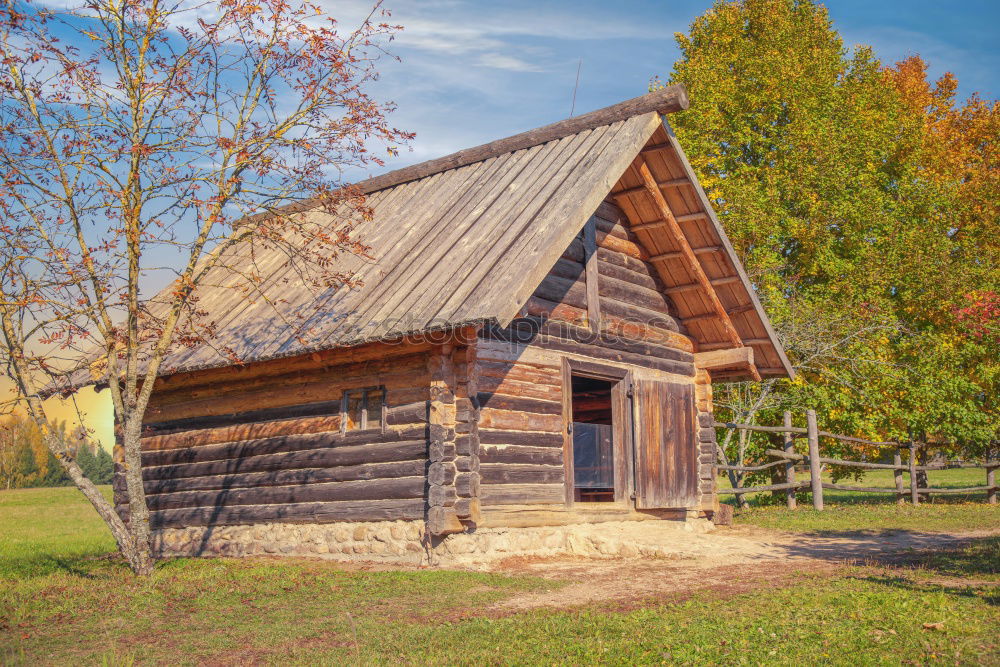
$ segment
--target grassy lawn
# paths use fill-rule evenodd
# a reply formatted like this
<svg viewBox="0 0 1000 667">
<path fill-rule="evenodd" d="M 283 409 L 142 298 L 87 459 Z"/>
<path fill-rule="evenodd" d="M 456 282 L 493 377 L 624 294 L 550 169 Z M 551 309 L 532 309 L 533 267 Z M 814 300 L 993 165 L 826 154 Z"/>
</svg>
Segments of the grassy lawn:
<svg viewBox="0 0 1000 667">
<path fill-rule="evenodd" d="M 824 489 L 824 512 L 815 512 L 811 505 L 811 493 L 798 494 L 798 508 L 794 511 L 787 510 L 783 494 L 776 502 L 771 493 L 747 494 L 751 507 L 736 512 L 736 522 L 778 530 L 815 532 L 866 530 L 968 531 L 1000 528 L 1000 506 L 985 504 L 986 493 L 933 495 L 930 502 L 915 508 L 911 504 L 897 505 L 895 494 L 879 494 Z M 929 472 L 929 480 L 932 487 L 959 488 L 985 485 L 985 471 L 972 469 L 955 469 Z M 860 480 L 852 478 L 841 480 L 839 484 L 880 488 L 896 488 L 891 470 L 866 471 Z M 720 488 L 732 488 L 727 477 L 719 475 L 718 482 Z M 735 504 L 734 495 L 722 495 L 724 502 Z M 904 474 L 904 485 L 908 490 L 908 479 Z M 799 477 L 808 478 L 808 474 L 799 473 Z M 824 481 L 832 481 L 827 474 Z"/>
<path fill-rule="evenodd" d="M 63 570 L 76 565 L 84 559 L 100 557 L 115 549 L 114 539 L 92 507 L 75 487 L 62 487 L 0 491 L 0 577 L 9 578 L 41 575 Z M 111 486 L 100 487 L 107 498 L 111 498 Z"/>
<path fill-rule="evenodd" d="M 0 664 L 147 664 L 346 663 L 565 663 L 902 664 L 907 663 L 1000 664 L 1000 538 L 981 539 L 961 550 L 934 553 L 910 568 L 843 567 L 822 576 L 789 567 L 789 585 L 736 594 L 713 588 L 621 604 L 513 613 L 496 611 L 490 604 L 527 591 L 558 589 L 560 582 L 531 577 L 448 571 L 372 571 L 324 562 L 258 559 L 178 560 L 161 564 L 149 580 L 135 580 L 117 560 L 101 557 L 114 546 L 94 513 L 71 489 L 0 492 Z"/>
</svg>

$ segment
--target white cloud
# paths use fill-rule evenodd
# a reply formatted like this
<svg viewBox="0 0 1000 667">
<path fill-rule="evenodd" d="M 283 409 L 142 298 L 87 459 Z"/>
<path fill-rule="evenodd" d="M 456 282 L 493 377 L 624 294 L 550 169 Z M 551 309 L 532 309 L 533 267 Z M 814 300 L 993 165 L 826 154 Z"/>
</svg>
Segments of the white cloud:
<svg viewBox="0 0 1000 667">
<path fill-rule="evenodd" d="M 400 52 L 415 51 L 431 56 L 475 56 L 455 63 L 463 67 L 474 66 L 520 72 L 536 72 L 545 70 L 553 56 L 553 42 L 592 42 L 596 40 L 659 39 L 671 35 L 675 27 L 647 17 L 624 19 L 611 6 L 608 12 L 583 11 L 572 5 L 556 9 L 541 7 L 519 8 L 501 4 L 445 0 L 438 2 L 400 2 L 398 7 L 389 6 L 392 12 L 389 22 L 403 24 L 404 30 L 394 38 L 394 48 Z M 364 0 L 337 2 L 327 0 L 327 10 L 346 26 L 359 21 L 372 5 Z M 536 46 L 525 46 L 530 41 Z"/>
<path fill-rule="evenodd" d="M 537 72 L 542 71 L 541 67 L 512 56 L 495 53 L 487 53 L 480 56 L 477 61 L 479 65 L 492 68 L 508 70 L 518 72 Z"/>
</svg>

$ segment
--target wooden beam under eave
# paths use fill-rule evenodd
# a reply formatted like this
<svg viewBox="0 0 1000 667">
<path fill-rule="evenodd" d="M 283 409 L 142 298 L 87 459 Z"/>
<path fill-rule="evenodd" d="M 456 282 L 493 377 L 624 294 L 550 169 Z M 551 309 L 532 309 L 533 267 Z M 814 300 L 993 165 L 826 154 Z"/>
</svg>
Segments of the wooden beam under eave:
<svg viewBox="0 0 1000 667">
<path fill-rule="evenodd" d="M 746 304 L 727 309 L 727 311 L 730 316 L 741 313 L 750 312 L 756 312 L 756 307 L 752 304 Z"/>
<path fill-rule="evenodd" d="M 663 219 L 655 220 L 636 224 L 631 227 L 634 231 L 656 228 L 669 227 L 670 221 Z M 707 215 L 702 212 L 680 215 L 673 218 L 674 222 L 680 223 L 707 219 Z"/>
<path fill-rule="evenodd" d="M 696 282 L 667 288 L 663 291 L 669 295 L 682 293 L 696 290 L 703 287 L 702 283 Z M 718 286 L 735 283 L 740 281 L 739 276 L 725 276 L 723 277 L 709 280 L 712 286 Z"/>
<path fill-rule="evenodd" d="M 755 365 L 753 348 L 748 347 L 728 348 L 694 353 L 694 361 L 696 369 L 707 370 L 714 376 L 723 377 L 734 372 L 741 374 L 747 373 L 756 381 L 761 381 L 761 376 Z"/>
<path fill-rule="evenodd" d="M 680 251 L 669 252 L 650 256 L 648 261 L 657 261 L 671 259 L 676 259 L 681 257 L 683 253 Z M 721 246 L 705 246 L 703 247 L 692 248 L 693 252 L 697 255 L 711 254 L 721 250 Z"/>
<path fill-rule="evenodd" d="M 698 352 L 694 353 L 694 362 L 696 369 L 713 370 L 724 368 L 739 368 L 754 364 L 754 353 L 751 347 L 740 347 Z"/>
<path fill-rule="evenodd" d="M 727 348 L 733 346 L 728 341 L 717 341 L 713 342 L 703 343 L 698 346 L 700 351 L 717 350 Z M 773 342 L 767 338 L 748 338 L 742 340 L 742 343 L 747 346 L 754 345 L 773 345 Z"/>
<path fill-rule="evenodd" d="M 691 316 L 689 317 L 682 317 L 683 321 L 687 323 L 710 320 L 717 318 L 719 316 L 714 312 L 710 312 Z M 728 308 L 726 312 L 731 316 L 736 314 L 753 311 L 756 308 L 751 304 L 739 306 L 732 308 Z M 718 284 L 713 279 L 713 285 Z"/>
<path fill-rule="evenodd" d="M 694 185 L 688 178 L 677 178 L 657 182 L 658 187 L 662 188 L 675 187 L 683 187 L 687 186 L 694 187 Z M 612 196 L 617 197 L 640 193 L 645 191 L 645 185 L 641 185 L 632 187 L 616 192 L 612 192 Z"/>
<path fill-rule="evenodd" d="M 688 317 L 681 317 L 681 319 L 685 325 L 705 321 L 709 321 L 718 319 L 718 314 L 714 312 L 705 313 Z"/>
<path fill-rule="evenodd" d="M 658 152 L 663 151 L 675 151 L 673 144 L 669 142 L 664 142 L 666 143 L 655 144 L 644 147 L 641 151 L 641 154 L 646 154 Z"/>
<path fill-rule="evenodd" d="M 642 159 L 638 166 L 639 173 L 646 187 L 648 193 L 666 224 L 666 229 L 678 249 L 683 253 L 681 259 L 698 284 L 702 286 L 713 310 L 717 313 L 727 337 L 738 347 L 744 343 L 728 315 L 712 283 L 697 258 L 659 188 L 646 162 Z"/>
<path fill-rule="evenodd" d="M 758 382 L 762 381 L 762 377 L 754 365 L 739 369 L 734 368 L 728 369 L 723 369 L 712 371 L 708 371 L 713 382 L 728 381 L 743 381 L 750 380 Z"/>
</svg>

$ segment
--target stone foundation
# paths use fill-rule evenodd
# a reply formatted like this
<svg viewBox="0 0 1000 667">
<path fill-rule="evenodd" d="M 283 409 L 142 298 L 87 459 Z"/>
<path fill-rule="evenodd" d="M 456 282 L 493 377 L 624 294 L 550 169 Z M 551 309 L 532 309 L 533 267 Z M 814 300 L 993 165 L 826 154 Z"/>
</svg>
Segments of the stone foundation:
<svg viewBox="0 0 1000 667">
<path fill-rule="evenodd" d="M 434 566 L 480 566 L 513 557 L 542 557 L 568 555 L 602 558 L 676 557 L 678 540 L 683 540 L 685 533 L 710 531 L 713 526 L 707 519 L 649 521 L 615 521 L 543 527 L 485 528 L 429 540 L 423 521 L 315 524 L 293 524 L 281 523 L 203 528 L 166 529 L 154 532 L 153 550 L 159 557 L 198 557 L 287 556 Z"/>
<path fill-rule="evenodd" d="M 280 523 L 210 527 L 171 528 L 153 532 L 153 550 L 159 557 L 268 556 L 319 557 L 340 560 L 371 561 L 418 564 L 428 561 L 424 541 L 424 521 L 386 521 L 319 524 L 302 524 Z"/>
</svg>

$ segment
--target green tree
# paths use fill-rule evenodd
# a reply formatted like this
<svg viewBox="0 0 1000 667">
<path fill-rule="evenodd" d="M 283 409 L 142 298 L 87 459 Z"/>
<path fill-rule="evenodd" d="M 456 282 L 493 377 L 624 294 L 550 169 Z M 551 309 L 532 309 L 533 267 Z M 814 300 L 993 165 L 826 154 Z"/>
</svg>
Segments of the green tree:
<svg viewBox="0 0 1000 667">
<path fill-rule="evenodd" d="M 0 484 L 5 488 L 63 486 L 72 483 L 56 458 L 46 445 L 36 423 L 21 414 L 15 414 L 0 422 Z M 78 434 L 70 434 L 64 421 L 52 424 L 52 436 L 59 444 L 60 451 L 73 459 L 81 451 L 95 446 Z M 94 465 L 94 470 L 102 470 L 108 465 L 101 458 L 100 468 Z"/>
<path fill-rule="evenodd" d="M 901 83 L 920 89 L 911 70 L 887 70 L 867 46 L 847 50 L 824 8 L 808 0 L 722 0 L 692 23 L 689 33 L 676 35 L 682 55 L 670 75 L 670 83 L 683 82 L 691 93 L 692 107 L 671 120 L 799 372 L 799 380 L 716 387 L 717 403 L 738 419 L 780 424 L 782 409 L 816 408 L 826 429 L 867 436 L 906 438 L 910 431 L 960 443 L 967 452 L 977 452 L 997 434 L 996 357 L 958 316 L 970 286 L 998 279 L 989 253 L 969 254 L 995 236 L 981 233 L 989 207 L 963 202 L 966 180 L 983 193 L 994 193 L 996 178 L 981 177 L 997 144 L 993 121 L 958 113 L 945 132 L 940 111 L 953 103 L 953 85 L 924 103 Z M 976 129 L 978 140 L 965 143 L 966 156 L 939 164 L 962 127 Z M 740 444 L 747 455 L 760 450 L 760 438 Z M 997 110 L 977 100 L 963 107 Z"/>
<path fill-rule="evenodd" d="M 113 477 L 113 460 L 110 454 L 100 446 L 87 441 L 78 448 L 76 459 L 79 466 L 84 473 L 94 484 L 101 485 L 110 484 Z"/>
<path fill-rule="evenodd" d="M 31 486 L 39 480 L 42 473 L 36 459 L 35 453 L 26 440 L 20 440 L 16 447 L 17 454 L 16 461 L 17 461 L 16 468 L 12 476 L 14 486 L 18 487 Z"/>
</svg>

